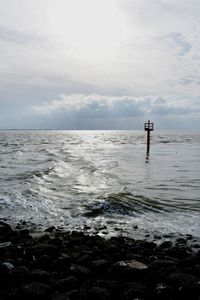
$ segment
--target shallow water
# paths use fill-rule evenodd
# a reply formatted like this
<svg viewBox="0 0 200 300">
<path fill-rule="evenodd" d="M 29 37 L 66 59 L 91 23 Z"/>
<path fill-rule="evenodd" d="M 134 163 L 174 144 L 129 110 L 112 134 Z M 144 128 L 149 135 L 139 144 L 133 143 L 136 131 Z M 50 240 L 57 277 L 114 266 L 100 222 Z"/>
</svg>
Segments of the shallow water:
<svg viewBox="0 0 200 300">
<path fill-rule="evenodd" d="M 0 181 L 1 185 L 0 196 L 0 217 L 6 217 L 12 221 L 27 220 L 46 226 L 53 225 L 79 229 L 87 225 L 93 230 L 98 230 L 107 226 L 109 232 L 114 234 L 115 232 L 130 235 L 144 235 L 148 232 L 157 233 L 166 233 L 175 232 L 200 236 L 200 132 L 153 132 L 150 154 L 150 158 L 146 158 L 146 141 L 145 132 L 135 131 L 0 131 Z M 137 232 L 132 229 L 138 225 Z"/>
</svg>

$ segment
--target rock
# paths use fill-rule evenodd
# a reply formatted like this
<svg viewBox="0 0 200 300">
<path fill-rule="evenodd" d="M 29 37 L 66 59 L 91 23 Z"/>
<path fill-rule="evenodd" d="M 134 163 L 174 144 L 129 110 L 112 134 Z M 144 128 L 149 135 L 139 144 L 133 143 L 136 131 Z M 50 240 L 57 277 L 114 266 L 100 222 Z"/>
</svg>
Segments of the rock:
<svg viewBox="0 0 200 300">
<path fill-rule="evenodd" d="M 88 235 L 76 231 L 66 232 L 49 228 L 43 236 L 38 232 L 29 240 L 29 233 L 23 225 L 14 230 L 7 224 L 0 222 L 0 299 L 5 300 L 22 299 L 35 300 L 81 300 L 115 299 L 124 300 L 144 300 L 148 299 L 157 300 L 199 300 L 200 288 L 200 251 L 187 246 L 184 240 L 178 240 L 174 247 L 170 241 L 165 241 L 159 246 L 155 243 L 144 240 L 136 240 L 120 236 L 105 239 L 99 236 Z M 170 236 L 174 240 L 176 236 Z"/>
<path fill-rule="evenodd" d="M 193 253 L 192 255 L 190 255 L 180 261 L 180 266 L 185 267 L 191 267 L 195 265 L 196 265 L 197 261 L 196 263 L 196 257 Z"/>
<path fill-rule="evenodd" d="M 19 233 L 21 236 L 25 235 L 29 235 L 29 233 L 30 233 L 28 229 L 21 229 L 19 232 Z"/>
<path fill-rule="evenodd" d="M 75 290 L 72 290 L 66 293 L 66 296 L 69 297 L 70 300 L 74 300 L 73 299 L 75 300 L 80 299 L 79 296 L 79 290 L 77 289 L 73 289 Z"/>
<path fill-rule="evenodd" d="M 121 287 L 122 291 L 121 295 L 121 299 L 146 299 L 147 295 L 147 289 L 144 285 L 137 282 L 129 282 L 131 283 L 123 284 L 125 285 Z"/>
<path fill-rule="evenodd" d="M 196 257 L 198 262 L 200 263 L 200 251 L 199 249 L 196 253 Z"/>
<path fill-rule="evenodd" d="M 55 226 L 50 226 L 52 227 L 49 227 L 45 230 L 43 231 L 46 232 L 53 233 L 51 232 L 55 231 L 56 227 L 55 229 Z"/>
<path fill-rule="evenodd" d="M 109 272 L 114 278 L 118 278 L 119 281 L 122 277 L 124 281 L 126 277 L 127 280 L 131 279 L 134 280 L 139 280 L 143 277 L 144 278 L 146 273 L 148 269 L 147 265 L 135 260 L 130 260 L 126 261 L 120 261 L 115 263 L 110 267 Z"/>
<path fill-rule="evenodd" d="M 137 270 L 144 270 L 148 269 L 148 266 L 142 263 L 135 260 L 131 260 L 129 261 L 120 261 L 116 263 L 115 262 L 115 266 L 122 268 L 127 268 Z"/>
<path fill-rule="evenodd" d="M 160 235 L 154 235 L 154 239 L 159 240 L 162 238 Z"/>
<path fill-rule="evenodd" d="M 11 227 L 11 226 L 6 223 L 2 221 L 0 221 L 0 233 L 6 234 L 10 233 L 14 233 L 14 232 Z"/>
<path fill-rule="evenodd" d="M 165 251 L 165 255 L 171 256 L 171 257 L 179 259 L 183 259 L 187 257 L 188 256 L 188 252 L 187 250 L 189 249 L 185 248 L 185 245 L 182 246 L 178 246 L 166 249 Z"/>
<path fill-rule="evenodd" d="M 64 255 L 62 255 L 55 260 L 54 261 L 51 266 L 53 268 L 51 269 L 63 270 L 69 268 L 69 267 L 72 262 L 72 257 L 68 255 L 62 254 Z"/>
<path fill-rule="evenodd" d="M 19 290 L 20 292 L 20 298 L 31 300 L 42 299 L 46 299 L 49 293 L 49 286 L 45 284 L 36 282 L 31 282 L 30 284 L 26 284 L 21 286 Z"/>
<path fill-rule="evenodd" d="M 2 274 L 6 274 L 11 273 L 14 269 L 15 268 L 13 264 L 9 262 L 3 262 L 2 264 L 1 262 L 0 269 L 0 273 Z"/>
<path fill-rule="evenodd" d="M 96 269 L 101 269 L 106 267 L 110 264 L 109 263 L 107 260 L 103 259 L 97 259 L 99 260 L 95 260 L 91 261 L 91 266 Z"/>
<path fill-rule="evenodd" d="M 164 249 L 172 247 L 172 242 L 170 241 L 164 241 L 159 247 L 159 248 Z"/>
<path fill-rule="evenodd" d="M 156 260 L 151 263 L 151 267 L 157 267 L 155 268 L 164 267 L 170 267 L 178 265 L 178 262 L 174 261 L 176 260 L 168 259 L 158 259 Z"/>
<path fill-rule="evenodd" d="M 180 273 L 174 273 L 169 276 L 169 278 L 170 282 L 175 286 L 179 288 L 181 287 L 183 288 L 192 290 L 192 289 L 196 290 L 199 289 L 200 285 L 199 284 L 199 279 L 196 277 L 188 274 Z"/>
<path fill-rule="evenodd" d="M 43 243 L 39 244 L 41 243 L 37 244 L 29 248 L 29 252 L 37 258 L 37 257 L 41 257 L 41 256 L 46 254 L 47 255 L 54 258 L 55 256 L 56 258 L 59 254 L 59 252 L 58 247 L 57 247 L 54 245 L 49 244 L 45 243 Z"/>
<path fill-rule="evenodd" d="M 11 227 L 11 226 L 4 222 L 0 221 L 0 242 L 7 242 L 8 240 L 9 239 L 10 239 L 17 236 L 17 234 Z"/>
<path fill-rule="evenodd" d="M 19 266 L 15 268 L 13 272 L 13 278 L 18 282 L 25 282 L 29 280 L 30 278 L 30 273 L 29 269 L 25 266 Z"/>
<path fill-rule="evenodd" d="M 72 300 L 65 294 L 56 293 L 52 295 L 50 299 L 51 300 Z"/>
<path fill-rule="evenodd" d="M 44 270 L 38 269 L 34 269 L 36 270 L 31 271 L 30 278 L 31 276 L 32 281 L 36 282 L 40 282 L 44 283 L 48 282 L 52 275 L 48 272 Z"/>
<path fill-rule="evenodd" d="M 50 268 L 52 264 L 52 260 L 49 255 L 45 254 L 43 255 L 37 259 L 37 266 L 41 267 L 45 269 L 49 269 Z"/>
<path fill-rule="evenodd" d="M 176 241 L 177 244 L 182 245 L 180 244 L 185 245 L 187 244 L 187 241 L 183 238 L 178 238 Z"/>
<path fill-rule="evenodd" d="M 195 300 L 199 300 L 200 290 L 200 282 L 198 278 L 194 276 L 188 274 L 180 273 L 174 273 L 169 276 L 169 280 L 171 283 L 171 284 L 175 289 L 177 294 L 181 296 L 178 297 L 181 299 L 189 300 L 190 299 Z"/>
<path fill-rule="evenodd" d="M 77 278 L 73 276 L 69 276 L 69 277 L 62 279 L 58 280 L 55 284 L 54 286 L 54 290 L 58 291 L 63 293 L 64 292 L 70 291 L 78 288 L 79 284 L 79 282 Z"/>
<path fill-rule="evenodd" d="M 0 249 L 4 249 L 9 247 L 14 245 L 13 244 L 12 242 L 2 242 L 4 243 L 0 243 Z"/>
<path fill-rule="evenodd" d="M 110 294 L 106 289 L 94 286 L 94 287 L 91 288 L 88 292 L 88 298 L 86 299 L 89 299 L 94 300 L 92 299 L 99 300 L 105 300 L 109 299 L 110 295 Z"/>
<path fill-rule="evenodd" d="M 173 299 L 173 297 L 172 297 L 174 293 L 173 289 L 169 286 L 164 283 L 159 283 L 154 290 L 155 296 L 156 299 L 161 300 L 166 300 Z"/>
<path fill-rule="evenodd" d="M 70 267 L 70 271 L 74 274 L 78 276 L 84 277 L 84 276 L 86 277 L 90 275 L 91 273 L 90 269 L 89 269 L 85 267 L 80 265 L 72 264 Z"/>
</svg>

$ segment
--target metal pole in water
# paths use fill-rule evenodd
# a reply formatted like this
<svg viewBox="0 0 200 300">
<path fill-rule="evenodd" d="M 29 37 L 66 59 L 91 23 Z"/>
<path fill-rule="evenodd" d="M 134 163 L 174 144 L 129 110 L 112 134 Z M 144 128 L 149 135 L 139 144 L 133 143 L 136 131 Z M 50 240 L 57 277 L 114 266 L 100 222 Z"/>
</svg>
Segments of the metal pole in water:
<svg viewBox="0 0 200 300">
<path fill-rule="evenodd" d="M 149 156 L 150 146 L 150 131 L 153 131 L 154 129 L 154 124 L 148 120 L 148 122 L 144 124 L 144 130 L 147 131 L 147 156 Z"/>
</svg>

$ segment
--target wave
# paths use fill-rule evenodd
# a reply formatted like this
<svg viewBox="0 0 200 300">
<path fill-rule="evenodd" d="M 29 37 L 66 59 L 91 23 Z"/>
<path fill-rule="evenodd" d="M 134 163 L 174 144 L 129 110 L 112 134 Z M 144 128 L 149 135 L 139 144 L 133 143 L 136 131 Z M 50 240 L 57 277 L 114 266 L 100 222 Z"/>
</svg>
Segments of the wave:
<svg viewBox="0 0 200 300">
<path fill-rule="evenodd" d="M 105 199 L 102 199 L 93 203 L 92 203 L 85 207 L 87 211 L 83 214 L 88 217 L 92 217 L 104 214 L 112 214 L 131 215 L 135 215 L 142 214 L 146 212 L 152 212 L 159 213 L 164 211 L 168 211 L 168 209 L 160 203 L 154 199 L 149 198 L 142 196 L 144 195 L 139 195 L 135 196 L 130 193 L 125 193 L 121 192 L 123 193 L 112 194 L 108 195 Z"/>
</svg>

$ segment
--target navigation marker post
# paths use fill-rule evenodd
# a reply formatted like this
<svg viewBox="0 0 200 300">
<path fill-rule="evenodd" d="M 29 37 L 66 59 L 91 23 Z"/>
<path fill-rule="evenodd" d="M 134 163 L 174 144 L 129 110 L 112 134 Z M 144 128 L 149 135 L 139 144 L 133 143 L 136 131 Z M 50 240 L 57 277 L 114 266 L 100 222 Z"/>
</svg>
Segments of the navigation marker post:
<svg viewBox="0 0 200 300">
<path fill-rule="evenodd" d="M 148 120 L 148 122 L 144 124 L 144 130 L 147 131 L 147 156 L 149 156 L 150 144 L 150 131 L 153 131 L 154 129 L 154 124 Z"/>
</svg>

